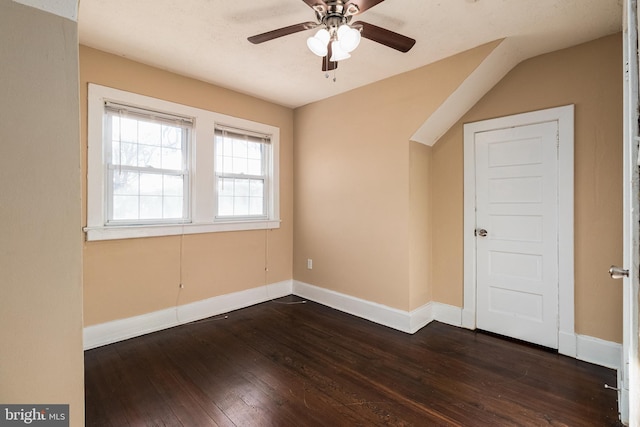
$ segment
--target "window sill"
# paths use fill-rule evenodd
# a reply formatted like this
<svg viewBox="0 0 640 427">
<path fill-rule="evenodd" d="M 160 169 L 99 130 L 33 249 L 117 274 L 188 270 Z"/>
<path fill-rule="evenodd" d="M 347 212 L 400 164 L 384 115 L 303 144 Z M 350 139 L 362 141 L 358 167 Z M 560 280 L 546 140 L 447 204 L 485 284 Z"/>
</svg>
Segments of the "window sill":
<svg viewBox="0 0 640 427">
<path fill-rule="evenodd" d="M 275 229 L 280 228 L 280 220 L 275 219 L 273 220 L 260 220 L 232 221 L 212 223 L 165 224 L 158 225 L 85 227 L 83 230 L 86 234 L 86 241 L 92 241 L 111 240 L 152 237 L 219 232 L 240 231 L 271 229 Z"/>
</svg>

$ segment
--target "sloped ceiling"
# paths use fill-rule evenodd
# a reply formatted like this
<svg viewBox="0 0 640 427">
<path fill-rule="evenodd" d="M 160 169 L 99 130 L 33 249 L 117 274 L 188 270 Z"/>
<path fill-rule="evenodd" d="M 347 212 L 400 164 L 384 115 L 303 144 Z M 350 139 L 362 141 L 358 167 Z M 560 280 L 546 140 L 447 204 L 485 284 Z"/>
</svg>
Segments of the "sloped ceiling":
<svg viewBox="0 0 640 427">
<path fill-rule="evenodd" d="M 411 138 L 411 140 L 430 146 L 436 143 L 441 136 L 445 133 L 496 84 L 514 67 L 523 60 L 522 51 L 515 47 L 513 39 L 508 38 L 500 40 L 498 45 L 487 55 L 479 66 L 469 73 L 467 77 L 427 119 Z"/>
<path fill-rule="evenodd" d="M 290 35 L 258 45 L 248 43 L 248 36 L 293 24 L 314 20 L 314 12 L 302 0 L 262 0 L 258 2 L 212 0 L 81 0 L 78 19 L 80 42 L 85 45 L 293 108 L 316 101 L 420 67 L 493 40 L 508 39 L 510 54 L 519 60 L 577 44 L 620 31 L 622 7 L 619 0 L 387 0 L 359 15 L 358 19 L 404 34 L 418 41 L 410 53 L 402 53 L 364 39 L 350 59 L 341 62 L 337 72 L 326 75 L 321 70 L 321 60 L 306 48 L 306 38 L 313 34 L 313 30 Z"/>
</svg>

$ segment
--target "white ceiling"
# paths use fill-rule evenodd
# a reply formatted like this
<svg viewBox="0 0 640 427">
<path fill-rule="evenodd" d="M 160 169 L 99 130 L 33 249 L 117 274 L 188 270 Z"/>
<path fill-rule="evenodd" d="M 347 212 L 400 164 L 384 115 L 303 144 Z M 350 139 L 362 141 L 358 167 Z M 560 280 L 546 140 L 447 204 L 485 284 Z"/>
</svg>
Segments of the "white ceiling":
<svg viewBox="0 0 640 427">
<path fill-rule="evenodd" d="M 230 1 L 226 0 L 80 0 L 79 35 L 82 44 L 177 73 L 245 93 L 289 107 L 297 107 L 347 91 L 436 61 L 496 39 L 509 38 L 519 57 L 526 58 L 577 44 L 620 31 L 622 14 L 621 0 L 387 0 L 357 16 L 354 20 L 363 20 L 418 40 L 411 52 L 401 53 L 364 38 L 349 60 L 341 61 L 333 82 L 334 72 L 327 78 L 321 70 L 321 60 L 307 49 L 306 40 L 314 31 L 304 31 L 257 45 L 248 42 L 246 37 L 289 25 L 315 20 L 314 12 L 301 0 Z"/>
</svg>

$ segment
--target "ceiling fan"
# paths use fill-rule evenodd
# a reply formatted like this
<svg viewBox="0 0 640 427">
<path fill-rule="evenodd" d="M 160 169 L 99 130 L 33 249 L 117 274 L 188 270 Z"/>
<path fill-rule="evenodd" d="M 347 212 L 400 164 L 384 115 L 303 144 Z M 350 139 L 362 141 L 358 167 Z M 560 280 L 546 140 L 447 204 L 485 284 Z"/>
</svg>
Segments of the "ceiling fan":
<svg viewBox="0 0 640 427">
<path fill-rule="evenodd" d="M 361 21 L 350 23 L 353 17 L 371 8 L 385 0 L 302 0 L 315 11 L 317 22 L 310 21 L 292 25 L 249 37 L 248 41 L 255 44 L 259 44 L 280 37 L 295 33 L 320 27 L 314 36 L 308 38 L 307 45 L 314 54 L 323 57 L 322 70 L 327 71 L 336 69 L 339 61 L 350 57 L 350 53 L 358 46 L 361 36 L 402 52 L 408 52 L 414 45 L 416 40 L 372 24 Z"/>
</svg>

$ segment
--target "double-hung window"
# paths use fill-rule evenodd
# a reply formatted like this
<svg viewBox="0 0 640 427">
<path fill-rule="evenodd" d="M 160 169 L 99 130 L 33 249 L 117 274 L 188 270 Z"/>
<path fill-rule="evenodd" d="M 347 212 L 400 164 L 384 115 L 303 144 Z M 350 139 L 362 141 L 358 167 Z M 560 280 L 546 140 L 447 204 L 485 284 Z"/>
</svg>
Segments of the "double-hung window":
<svg viewBox="0 0 640 427">
<path fill-rule="evenodd" d="M 217 192 L 217 209 L 216 218 L 221 219 L 258 218 L 266 218 L 268 211 L 269 192 L 268 171 L 271 148 L 270 136 L 221 126 L 217 126 L 215 132 L 215 185 Z"/>
<path fill-rule="evenodd" d="M 189 221 L 189 144 L 193 120 L 189 118 L 151 111 L 105 101 L 105 122 L 104 144 L 107 167 L 106 191 L 107 197 L 107 224 L 147 224 Z"/>
<path fill-rule="evenodd" d="M 279 228 L 279 128 L 265 124 L 90 83 L 88 91 L 87 212 L 86 240 L 100 240 Z"/>
</svg>

